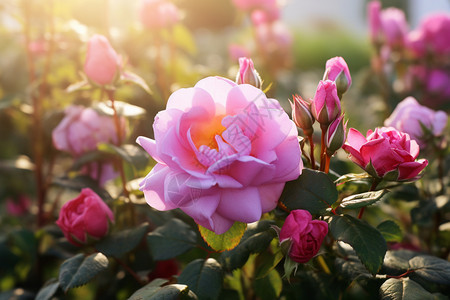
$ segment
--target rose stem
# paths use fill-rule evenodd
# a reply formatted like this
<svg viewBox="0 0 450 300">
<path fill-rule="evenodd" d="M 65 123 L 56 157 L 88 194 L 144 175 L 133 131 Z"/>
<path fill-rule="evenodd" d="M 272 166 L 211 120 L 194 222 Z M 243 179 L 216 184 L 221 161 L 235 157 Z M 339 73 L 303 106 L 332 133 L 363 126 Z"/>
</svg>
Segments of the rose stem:
<svg viewBox="0 0 450 300">
<path fill-rule="evenodd" d="M 374 191 L 377 186 L 377 185 L 382 181 L 374 177 L 373 180 L 372 184 L 369 190 L 369 192 L 372 191 Z M 362 207 L 360 210 L 357 218 L 360 219 L 361 219 L 363 214 L 365 210 L 365 207 Z"/>
<path fill-rule="evenodd" d="M 326 274 L 331 274 L 331 272 L 322 256 L 320 254 L 318 257 L 317 255 L 317 260 L 319 263 L 321 267 Z"/>
<path fill-rule="evenodd" d="M 325 157 L 325 163 L 324 172 L 327 173 L 329 172 L 329 168 L 330 164 L 331 156 L 330 156 L 326 154 Z"/>
<path fill-rule="evenodd" d="M 310 157 L 312 169 L 316 169 L 314 153 L 314 142 L 312 136 L 312 134 L 311 134 L 307 136 L 310 146 Z"/>
<path fill-rule="evenodd" d="M 325 158 L 324 155 L 326 153 L 325 140 L 325 136 L 327 127 L 322 125 L 321 126 L 322 133 L 321 136 L 321 145 L 320 160 L 321 158 L 320 165 L 320 171 L 323 171 L 324 169 Z"/>
</svg>

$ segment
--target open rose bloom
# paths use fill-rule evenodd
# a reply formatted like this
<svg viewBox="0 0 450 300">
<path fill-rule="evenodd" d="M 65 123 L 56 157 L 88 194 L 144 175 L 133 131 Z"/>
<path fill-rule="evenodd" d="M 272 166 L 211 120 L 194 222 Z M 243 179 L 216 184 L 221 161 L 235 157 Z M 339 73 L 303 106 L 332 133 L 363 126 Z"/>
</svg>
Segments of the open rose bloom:
<svg viewBox="0 0 450 300">
<path fill-rule="evenodd" d="M 194 219 L 196 223 L 218 234 L 224 233 L 237 221 L 248 223 L 259 220 L 262 214 L 275 208 L 286 181 L 294 180 L 300 175 L 302 167 L 301 152 L 298 141 L 296 127 L 276 100 L 267 98 L 261 90 L 247 84 L 238 85 L 230 80 L 219 77 L 209 77 L 198 82 L 193 88 L 181 89 L 172 94 L 168 101 L 166 109 L 157 114 L 153 125 L 155 140 L 140 136 L 137 141 L 158 163 L 141 183 L 141 188 L 149 205 L 158 210 L 168 210 L 179 208 Z"/>
<path fill-rule="evenodd" d="M 347 140 L 342 148 L 349 153 L 349 158 L 375 178 L 384 178 L 388 180 L 400 181 L 413 180 L 417 179 L 418 174 L 427 166 L 428 161 L 424 159 L 416 160 L 419 154 L 419 146 L 415 140 L 411 140 L 408 134 L 399 131 L 392 127 L 375 128 L 375 131 L 368 130 L 366 138 L 360 132 L 353 128 L 349 130 Z"/>
</svg>

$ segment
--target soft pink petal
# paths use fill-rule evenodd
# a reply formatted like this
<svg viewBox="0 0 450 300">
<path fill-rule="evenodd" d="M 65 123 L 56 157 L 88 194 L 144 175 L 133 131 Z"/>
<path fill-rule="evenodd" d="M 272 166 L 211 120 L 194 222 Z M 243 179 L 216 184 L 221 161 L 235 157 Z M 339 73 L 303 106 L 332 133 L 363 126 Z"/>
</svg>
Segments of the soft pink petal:
<svg viewBox="0 0 450 300">
<path fill-rule="evenodd" d="M 219 105 L 219 107 L 223 109 L 223 113 L 225 112 L 225 108 L 227 103 L 227 98 L 228 92 L 237 84 L 232 81 L 222 77 L 208 77 L 201 80 L 195 85 L 196 88 L 200 88 L 204 90 L 210 94 L 214 100 L 215 103 Z"/>
<path fill-rule="evenodd" d="M 274 209 L 277 205 L 279 198 L 280 197 L 282 192 L 285 185 L 284 181 L 283 183 L 277 183 L 269 184 L 258 186 L 258 190 L 260 195 L 261 203 L 262 213 L 265 213 L 270 211 Z"/>
<path fill-rule="evenodd" d="M 354 149 L 357 151 L 359 151 L 362 145 L 366 143 L 367 141 L 365 137 L 357 130 L 353 128 L 350 128 L 348 133 L 346 142 L 345 144 Z"/>
<path fill-rule="evenodd" d="M 157 145 L 155 140 L 146 137 L 140 136 L 139 136 L 136 141 L 141 147 L 143 147 L 146 152 L 154 159 L 159 163 L 162 163 L 162 161 L 159 157 L 157 153 Z"/>
<path fill-rule="evenodd" d="M 247 223 L 254 222 L 260 219 L 262 212 L 260 196 L 257 187 L 248 187 L 240 189 L 227 189 L 222 191 L 221 198 L 218 208 L 218 212 L 223 216 L 229 219 Z"/>
<path fill-rule="evenodd" d="M 169 98 L 167 104 L 166 109 L 177 109 L 186 112 L 190 110 L 194 107 L 201 107 L 208 111 L 208 113 L 214 115 L 216 107 L 213 99 L 209 93 L 203 89 L 197 88 L 183 88 L 174 92 Z"/>
<path fill-rule="evenodd" d="M 180 207 L 183 211 L 194 219 L 196 223 L 202 226 L 211 230 L 214 230 L 215 226 L 212 216 L 215 212 L 219 203 L 220 199 L 220 192 L 216 191 L 215 193 L 211 193 L 207 195 L 203 195 L 200 193 L 199 197 L 195 198 L 187 205 Z"/>
<path fill-rule="evenodd" d="M 404 163 L 399 165 L 398 169 L 399 171 L 399 180 L 411 179 L 418 175 L 428 164 L 428 160 L 422 159 L 417 161 Z"/>
<path fill-rule="evenodd" d="M 171 203 L 166 203 L 164 197 L 164 184 L 165 178 L 169 175 L 171 171 L 169 167 L 165 165 L 161 164 L 157 164 L 141 183 L 140 190 L 144 192 L 145 199 L 149 205 L 158 210 L 164 211 L 176 208 L 178 208 Z"/>
</svg>

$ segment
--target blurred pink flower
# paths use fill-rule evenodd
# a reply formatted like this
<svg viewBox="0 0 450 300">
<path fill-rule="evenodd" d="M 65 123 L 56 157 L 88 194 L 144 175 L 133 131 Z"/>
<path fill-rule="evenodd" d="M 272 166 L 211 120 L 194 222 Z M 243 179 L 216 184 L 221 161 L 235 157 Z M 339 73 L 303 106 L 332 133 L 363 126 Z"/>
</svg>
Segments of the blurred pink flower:
<svg viewBox="0 0 450 300">
<path fill-rule="evenodd" d="M 80 173 L 86 175 L 90 177 L 98 182 L 99 186 L 104 186 L 107 181 L 117 178 L 121 174 L 116 171 L 112 162 L 104 161 L 100 162 L 92 162 L 85 165 L 81 168 Z"/>
<path fill-rule="evenodd" d="M 261 9 L 255 10 L 251 13 L 251 17 L 252 23 L 256 26 L 258 26 L 266 23 L 270 23 L 279 20 L 280 18 L 281 13 L 279 7 L 274 7 L 273 9 L 267 10 L 263 10 Z"/>
<path fill-rule="evenodd" d="M 250 52 L 246 47 L 239 45 L 235 44 L 231 44 L 228 48 L 229 55 L 232 61 L 236 61 L 240 59 L 238 58 L 245 57 L 251 57 Z"/>
<path fill-rule="evenodd" d="M 121 68 L 121 61 L 120 57 L 112 47 L 106 37 L 96 34 L 89 40 L 87 53 L 84 68 L 85 73 L 90 80 L 99 85 L 105 85 L 112 84 L 116 78 L 117 79 L 120 74 Z"/>
<path fill-rule="evenodd" d="M 60 211 L 59 217 L 56 223 L 61 229 L 68 241 L 77 246 L 88 243 L 88 237 L 99 239 L 106 235 L 109 229 L 109 222 L 114 223 L 114 216 L 111 210 L 106 204 L 95 192 L 88 188 L 84 188 L 78 197 L 67 202 L 63 205 Z"/>
<path fill-rule="evenodd" d="M 391 126 L 402 132 L 409 134 L 412 139 L 416 140 L 420 147 L 423 148 L 426 146 L 426 137 L 422 129 L 421 124 L 427 128 L 435 136 L 440 136 L 447 124 L 447 114 L 442 111 L 434 111 L 427 107 L 420 105 L 414 97 L 407 97 L 397 105 L 389 118 L 384 121 L 384 126 Z"/>
<path fill-rule="evenodd" d="M 328 223 L 320 220 L 312 220 L 311 214 L 306 210 L 293 210 L 289 214 L 284 223 L 279 234 L 280 244 L 286 241 L 290 241 L 290 249 L 288 255 L 294 261 L 300 263 L 306 263 L 316 255 L 320 249 L 323 241 L 328 232 Z"/>
<path fill-rule="evenodd" d="M 165 0 L 144 0 L 141 2 L 140 13 L 140 18 L 143 25 L 147 28 L 154 29 L 158 29 L 162 28 L 169 27 L 177 23 L 180 19 L 180 13 L 177 7 L 172 2 Z"/>
<path fill-rule="evenodd" d="M 53 143 L 56 149 L 69 152 L 76 157 L 96 149 L 99 143 L 117 143 L 117 134 L 115 125 L 112 117 L 100 115 L 93 109 L 80 106 L 68 106 L 65 111 L 65 116 L 56 128 L 52 132 Z M 122 119 L 123 130 L 125 131 L 124 120 Z"/>
<path fill-rule="evenodd" d="M 277 0 L 233 0 L 234 5 L 239 9 L 245 11 L 250 11 L 256 9 L 263 9 L 269 11 L 273 9 L 274 7 L 278 7 Z"/>
<path fill-rule="evenodd" d="M 237 221 L 248 223 L 259 220 L 262 214 L 275 208 L 286 181 L 293 180 L 299 176 L 302 169 L 301 152 L 297 138 L 297 129 L 276 100 L 267 98 L 261 90 L 253 86 L 245 84 L 239 85 L 227 79 L 219 77 L 208 77 L 198 82 L 193 88 L 181 89 L 173 93 L 169 98 L 166 109 L 158 113 L 153 124 L 155 140 L 140 136 L 137 141 L 158 163 L 141 183 L 141 188 L 149 205 L 158 210 L 168 210 L 179 208 L 194 219 L 196 223 L 218 234 L 224 233 Z"/>
<path fill-rule="evenodd" d="M 26 196 L 25 195 L 21 195 L 16 198 L 17 199 L 8 198 L 6 201 L 6 210 L 9 215 L 15 216 L 19 216 L 23 215 L 29 211 L 29 206 L 30 208 L 31 203 L 30 199 Z"/>
<path fill-rule="evenodd" d="M 403 47 L 405 44 L 409 28 L 408 24 L 406 20 L 405 15 L 403 11 L 398 8 L 390 7 L 381 11 L 381 20 L 382 34 L 386 40 L 387 44 L 392 48 Z"/>
<path fill-rule="evenodd" d="M 422 33 L 423 42 L 426 44 L 426 48 L 431 52 L 435 54 L 442 55 L 450 55 L 450 14 L 441 12 L 430 15 L 423 20 L 420 25 L 419 29 Z"/>
<path fill-rule="evenodd" d="M 368 5 L 368 11 L 367 9 L 369 24 L 370 35 L 372 42 L 376 42 L 380 40 L 381 36 L 381 3 L 378 1 L 371 1 Z"/>
<path fill-rule="evenodd" d="M 428 165 L 428 161 L 424 159 L 416 160 L 419 154 L 419 146 L 415 140 L 411 140 L 409 135 L 398 130 L 392 127 L 375 128 L 375 131 L 368 130 L 366 138 L 360 132 L 353 128 L 349 130 L 346 143 L 341 147 L 349 153 L 349 158 L 358 165 L 375 178 L 384 178 L 388 180 L 396 181 L 415 180 L 420 172 Z"/>
</svg>

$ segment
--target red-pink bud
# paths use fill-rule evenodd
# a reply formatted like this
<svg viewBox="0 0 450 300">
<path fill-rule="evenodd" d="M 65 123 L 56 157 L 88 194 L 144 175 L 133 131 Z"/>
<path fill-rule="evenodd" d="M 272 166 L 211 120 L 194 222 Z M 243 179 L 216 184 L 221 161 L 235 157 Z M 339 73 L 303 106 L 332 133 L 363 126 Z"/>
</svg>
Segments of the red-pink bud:
<svg viewBox="0 0 450 300">
<path fill-rule="evenodd" d="M 337 94 L 337 90 L 336 83 L 330 80 L 321 80 L 318 85 L 316 92 L 311 105 L 311 110 L 312 114 L 317 121 L 323 126 L 328 126 L 341 112 L 340 100 Z"/>
<path fill-rule="evenodd" d="M 236 83 L 239 84 L 249 84 L 254 86 L 258 88 L 261 88 L 261 79 L 257 71 L 255 70 L 253 62 L 250 58 L 242 57 L 240 59 L 239 57 L 239 62 L 240 68 L 236 78 Z"/>
<path fill-rule="evenodd" d="M 309 101 L 303 99 L 298 95 L 293 95 L 293 104 L 291 101 L 292 113 L 292 118 L 297 127 L 301 128 L 304 132 L 306 136 L 310 136 L 313 132 L 313 124 L 315 121 L 311 113 L 310 106 L 311 105 Z"/>
<path fill-rule="evenodd" d="M 344 145 L 346 138 L 346 132 L 347 122 L 344 123 L 344 113 L 342 115 L 335 119 L 329 126 L 326 132 L 326 146 L 327 156 L 331 156 L 339 149 Z"/>
<path fill-rule="evenodd" d="M 339 97 L 346 92 L 350 86 L 352 82 L 349 69 L 345 60 L 341 57 L 335 57 L 330 59 L 326 63 L 326 69 L 323 80 L 331 80 L 336 82 L 337 90 Z"/>
</svg>

